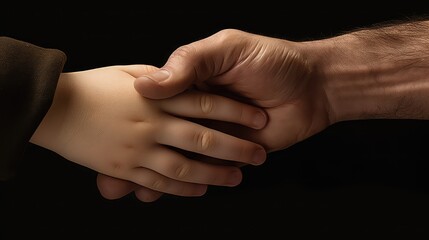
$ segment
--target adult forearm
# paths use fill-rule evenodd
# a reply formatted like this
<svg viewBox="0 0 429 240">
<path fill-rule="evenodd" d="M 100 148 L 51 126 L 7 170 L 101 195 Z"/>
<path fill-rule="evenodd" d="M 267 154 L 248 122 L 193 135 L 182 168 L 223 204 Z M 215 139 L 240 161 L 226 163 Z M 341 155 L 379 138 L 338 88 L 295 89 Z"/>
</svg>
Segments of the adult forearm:
<svg viewBox="0 0 429 240">
<path fill-rule="evenodd" d="M 420 20 L 412 22 L 391 25 L 368 29 L 364 29 L 328 39 L 303 43 L 307 48 L 306 53 L 314 67 L 314 71 L 319 81 L 323 81 L 324 88 L 329 105 L 328 107 L 332 122 L 348 120 L 383 118 L 398 119 L 429 119 L 429 21 Z"/>
</svg>

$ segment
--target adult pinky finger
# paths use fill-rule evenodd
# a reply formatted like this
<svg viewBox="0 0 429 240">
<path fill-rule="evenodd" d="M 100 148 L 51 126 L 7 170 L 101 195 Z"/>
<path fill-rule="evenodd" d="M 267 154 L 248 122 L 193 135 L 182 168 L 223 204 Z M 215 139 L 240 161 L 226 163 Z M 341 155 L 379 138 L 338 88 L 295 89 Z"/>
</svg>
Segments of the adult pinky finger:
<svg viewBox="0 0 429 240">
<path fill-rule="evenodd" d="M 166 193 L 173 195 L 182 196 L 188 197 L 201 196 L 205 194 L 207 190 L 207 185 L 200 184 L 180 181 L 169 178 L 158 173 L 152 170 L 142 167 L 136 167 L 130 179 L 137 184 L 141 186 L 157 192 Z"/>
<path fill-rule="evenodd" d="M 153 202 L 159 199 L 163 194 L 162 192 L 154 191 L 156 190 L 149 189 L 145 187 L 139 187 L 134 191 L 136 198 L 143 202 Z"/>
<path fill-rule="evenodd" d="M 256 129 L 261 129 L 266 125 L 268 117 L 263 110 L 254 106 L 247 104 L 222 96 L 203 92 L 195 90 L 188 90 L 172 98 L 168 98 L 154 103 L 155 104 L 159 104 L 161 108 L 166 112 L 184 117 L 201 118 L 235 123 Z"/>
<path fill-rule="evenodd" d="M 110 200 L 119 199 L 132 192 L 139 187 L 138 185 L 132 182 L 125 180 L 116 178 L 106 175 L 99 173 L 97 176 L 97 186 L 100 193 L 103 197 Z"/>
<path fill-rule="evenodd" d="M 121 198 L 130 193 L 134 191 L 134 193 L 138 200 L 145 202 L 153 202 L 159 199 L 163 194 L 163 193 L 141 186 L 133 182 L 121 179 L 116 178 L 99 173 L 97 176 L 97 184 L 100 194 L 105 198 L 111 200 L 117 199 Z"/>
</svg>

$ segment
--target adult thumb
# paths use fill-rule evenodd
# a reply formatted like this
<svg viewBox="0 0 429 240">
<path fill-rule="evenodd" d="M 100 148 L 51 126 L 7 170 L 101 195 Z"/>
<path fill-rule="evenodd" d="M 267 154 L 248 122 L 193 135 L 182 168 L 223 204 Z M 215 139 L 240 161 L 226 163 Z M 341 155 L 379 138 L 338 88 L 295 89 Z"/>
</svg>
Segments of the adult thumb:
<svg viewBox="0 0 429 240">
<path fill-rule="evenodd" d="M 197 51 L 196 43 L 185 45 L 178 48 L 171 54 L 164 66 L 158 70 L 136 78 L 134 85 L 135 89 L 143 96 L 148 98 L 157 99 L 167 98 L 175 95 L 187 89 L 197 81 L 204 81 L 205 79 L 200 78 L 209 77 L 209 73 L 207 64 L 204 64 L 203 58 L 203 54 Z"/>
</svg>

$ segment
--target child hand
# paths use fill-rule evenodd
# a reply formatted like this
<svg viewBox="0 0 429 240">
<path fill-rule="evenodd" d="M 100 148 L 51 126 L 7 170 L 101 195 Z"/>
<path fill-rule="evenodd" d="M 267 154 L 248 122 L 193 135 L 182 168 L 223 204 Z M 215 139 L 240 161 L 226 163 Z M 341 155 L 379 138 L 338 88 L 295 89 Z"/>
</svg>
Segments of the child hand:
<svg viewBox="0 0 429 240">
<path fill-rule="evenodd" d="M 183 196 L 196 196 L 204 194 L 208 185 L 234 186 L 240 183 L 242 176 L 239 167 L 231 165 L 214 164 L 189 158 L 180 151 L 185 151 L 216 159 L 247 164 L 259 165 L 265 161 L 266 153 L 261 145 L 223 133 L 188 120 L 186 118 L 200 118 L 231 122 L 257 129 L 264 127 L 268 119 L 263 110 L 224 97 L 192 90 L 186 91 L 172 98 L 160 100 L 151 100 L 143 97 L 135 91 L 133 85 L 135 78 L 157 68 L 147 65 L 132 65 L 128 66 L 114 66 L 61 74 L 53 104 L 32 138 L 32 142 L 55 152 L 67 159 L 101 173 L 117 178 L 130 181 L 155 191 Z"/>
</svg>

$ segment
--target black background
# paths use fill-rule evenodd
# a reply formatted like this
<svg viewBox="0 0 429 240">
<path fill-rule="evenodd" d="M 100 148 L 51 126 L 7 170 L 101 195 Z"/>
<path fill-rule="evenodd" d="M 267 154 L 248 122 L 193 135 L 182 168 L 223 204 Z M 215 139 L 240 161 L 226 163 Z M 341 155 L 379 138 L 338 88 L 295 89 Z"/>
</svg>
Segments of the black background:
<svg viewBox="0 0 429 240">
<path fill-rule="evenodd" d="M 82 237 L 88 235 L 101 237 L 144 238 L 155 236 L 199 237 L 204 238 L 216 236 L 229 237 L 234 235 L 244 237 L 262 236 L 286 238 L 298 233 L 302 236 L 313 234 L 340 235 L 345 237 L 375 233 L 387 234 L 406 233 L 429 233 L 429 197 L 429 125 L 428 121 L 398 120 L 369 120 L 339 123 L 312 137 L 287 149 L 269 155 L 269 160 L 260 167 L 243 167 L 244 177 L 243 183 L 234 188 L 210 187 L 206 196 L 195 198 L 165 196 L 153 203 L 141 203 L 131 194 L 119 200 L 104 200 L 98 192 L 95 181 L 96 173 L 66 160 L 51 152 L 33 145 L 29 146 L 17 178 L 1 185 L 0 198 L 0 236 L 17 236 L 29 234 L 33 236 Z M 161 6 L 122 4 L 98 7 L 61 5 L 50 9 L 25 5 L 1 9 L 0 34 L 30 42 L 44 47 L 61 49 L 69 56 L 64 71 L 74 71 L 110 65 L 140 63 L 162 66 L 171 52 L 179 46 L 208 36 L 224 28 L 236 28 L 260 34 L 300 41 L 328 37 L 361 27 L 392 20 L 403 20 L 429 14 L 429 7 L 412 4 L 377 7 L 349 2 L 334 6 L 305 4 L 289 7 L 287 2 L 249 8 L 210 4 L 202 10 L 190 10 L 190 6 L 165 4 Z"/>
</svg>

